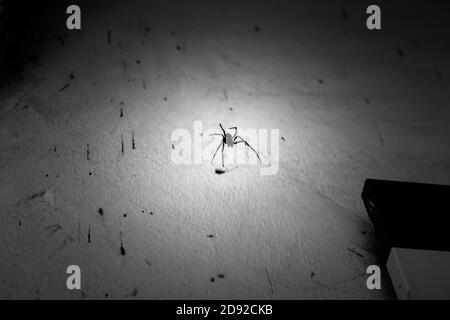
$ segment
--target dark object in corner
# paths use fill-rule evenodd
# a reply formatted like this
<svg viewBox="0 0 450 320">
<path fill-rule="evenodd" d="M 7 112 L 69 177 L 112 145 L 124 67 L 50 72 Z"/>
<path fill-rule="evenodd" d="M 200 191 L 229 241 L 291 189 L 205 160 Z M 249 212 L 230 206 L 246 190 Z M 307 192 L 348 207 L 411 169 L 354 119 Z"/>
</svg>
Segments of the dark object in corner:
<svg viewBox="0 0 450 320">
<path fill-rule="evenodd" d="M 450 219 L 448 201 L 450 197 L 450 186 L 416 183 L 366 179 L 362 193 L 362 198 L 369 217 L 373 225 L 377 243 L 377 252 L 382 263 L 386 263 L 391 247 L 433 250 L 450 251 Z"/>
</svg>

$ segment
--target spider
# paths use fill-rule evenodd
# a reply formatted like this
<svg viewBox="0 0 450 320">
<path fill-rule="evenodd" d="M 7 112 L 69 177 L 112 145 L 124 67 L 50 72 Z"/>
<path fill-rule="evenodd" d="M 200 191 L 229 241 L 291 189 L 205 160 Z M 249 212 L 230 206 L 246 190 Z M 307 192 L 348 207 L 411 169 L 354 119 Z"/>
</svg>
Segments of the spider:
<svg viewBox="0 0 450 320">
<path fill-rule="evenodd" d="M 219 122 L 219 125 L 223 133 L 220 133 L 210 134 L 210 136 L 221 136 L 222 140 L 220 144 L 216 150 L 212 159 L 211 161 L 212 163 L 220 147 L 222 147 L 222 167 L 224 167 L 224 148 L 226 144 L 229 147 L 233 147 L 233 145 L 235 145 L 239 143 L 243 143 L 253 151 L 254 151 L 259 160 L 261 161 L 261 160 L 258 153 L 257 152 L 250 144 L 237 134 L 237 127 L 233 127 L 229 128 L 235 130 L 234 136 L 229 133 L 225 132 L 225 131 L 221 124 Z M 236 139 L 241 139 L 237 142 Z"/>
</svg>

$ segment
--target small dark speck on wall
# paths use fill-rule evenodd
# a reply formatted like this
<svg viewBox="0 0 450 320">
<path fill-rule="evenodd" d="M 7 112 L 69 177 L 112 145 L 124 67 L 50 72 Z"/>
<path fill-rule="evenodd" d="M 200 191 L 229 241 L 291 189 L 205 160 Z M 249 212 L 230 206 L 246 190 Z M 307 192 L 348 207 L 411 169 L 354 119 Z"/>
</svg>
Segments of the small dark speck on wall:
<svg viewBox="0 0 450 320">
<path fill-rule="evenodd" d="M 345 22 L 349 22 L 350 18 L 348 13 L 346 9 L 344 7 L 342 10 L 342 17 Z"/>
<path fill-rule="evenodd" d="M 69 83 L 65 85 L 59 89 L 60 92 L 64 91 L 66 89 L 70 86 L 70 83 Z"/>
<path fill-rule="evenodd" d="M 260 33 L 261 29 L 259 25 L 255 25 L 254 27 L 254 31 L 258 33 L 259 31 Z"/>
<path fill-rule="evenodd" d="M 27 200 L 31 200 L 35 199 L 39 197 L 41 197 L 45 195 L 45 190 L 43 190 L 39 192 L 34 194 L 27 198 Z"/>
<path fill-rule="evenodd" d="M 125 294 L 125 296 L 126 298 L 131 297 L 136 297 L 138 293 L 138 291 L 136 287 L 131 293 L 127 294 Z"/>
<path fill-rule="evenodd" d="M 121 151 L 122 157 L 124 154 L 124 145 L 123 136 L 121 133 Z"/>
<path fill-rule="evenodd" d="M 120 246 L 120 251 L 121 255 L 126 255 L 125 248 L 123 246 L 123 239 L 122 232 L 120 232 L 121 243 Z"/>
<path fill-rule="evenodd" d="M 405 58 L 405 53 L 403 49 L 401 47 L 397 47 L 397 52 L 399 55 L 399 56 L 403 58 L 404 56 Z"/>
<path fill-rule="evenodd" d="M 216 276 L 220 279 L 222 279 L 226 276 L 225 275 L 221 273 Z"/>
<path fill-rule="evenodd" d="M 98 212 L 100 215 L 101 216 L 103 216 L 104 213 L 102 208 L 100 208 L 99 207 Z"/>
<path fill-rule="evenodd" d="M 61 45 L 62 46 L 66 45 L 65 44 L 65 38 L 60 36 L 59 37 L 58 35 L 57 40 Z"/>
<path fill-rule="evenodd" d="M 361 258 L 365 257 L 364 256 L 358 252 L 357 252 L 355 248 L 347 248 L 347 249 L 349 252 L 354 254 Z"/>
</svg>

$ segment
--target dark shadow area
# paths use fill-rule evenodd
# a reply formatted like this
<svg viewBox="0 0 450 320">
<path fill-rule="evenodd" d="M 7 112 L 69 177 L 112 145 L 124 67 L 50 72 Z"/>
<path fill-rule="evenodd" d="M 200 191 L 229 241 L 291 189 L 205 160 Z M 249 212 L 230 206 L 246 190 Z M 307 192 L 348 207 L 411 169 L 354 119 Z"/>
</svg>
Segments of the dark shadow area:
<svg viewBox="0 0 450 320">
<path fill-rule="evenodd" d="M 6 0 L 1 3 L 2 10 L 0 14 L 0 89 L 5 85 L 12 85 L 23 80 L 24 76 L 24 72 L 27 65 L 36 66 L 39 64 L 40 54 L 40 50 L 46 38 L 64 30 L 66 17 L 65 10 L 68 1 L 63 1 L 50 0 L 40 1 L 18 0 Z M 64 42 L 63 37 L 58 40 Z"/>
<path fill-rule="evenodd" d="M 67 0 L 43 0 L 39 1 L 23 0 L 3 0 L 0 5 L 0 88 L 7 84 L 11 85 L 15 82 L 20 82 L 24 77 L 24 70 L 27 65 L 35 66 L 39 64 L 42 46 L 47 38 L 54 38 L 62 47 L 67 40 L 69 33 L 65 26 L 67 17 L 66 10 L 67 6 L 74 3 Z M 445 34 L 449 34 L 450 28 L 447 22 L 447 17 L 450 10 L 450 3 L 442 1 L 434 1 L 431 5 L 425 1 L 380 1 L 376 3 L 383 8 L 382 19 L 384 32 L 407 33 L 412 26 L 424 25 L 423 34 L 411 34 L 409 39 L 416 47 L 420 47 L 421 43 L 420 39 L 440 39 Z M 273 12 L 273 19 L 279 20 L 283 18 L 277 15 L 279 10 L 288 8 L 294 14 L 303 10 L 301 1 L 262 1 L 249 0 L 232 2 L 237 12 L 248 12 L 250 16 L 259 12 Z M 341 1 L 341 11 L 336 11 L 336 18 L 351 30 L 366 31 L 362 13 L 371 1 Z M 180 12 L 191 3 L 203 3 L 202 1 L 156 1 L 148 0 L 148 13 L 160 12 L 169 9 L 170 12 Z M 82 14 L 94 15 L 99 10 L 110 5 L 123 5 L 119 2 L 99 1 L 79 1 L 75 2 L 83 9 Z M 270 21 L 258 21 L 248 20 L 249 25 L 255 33 L 263 33 L 265 24 Z M 204 2 L 205 8 L 220 8 L 224 6 L 224 1 Z M 403 48 L 404 44 L 399 44 L 396 51 L 399 57 L 407 58 L 409 53 Z M 320 1 L 323 5 L 324 11 L 336 5 L 331 1 Z M 380 37 L 379 33 L 366 34 L 371 38 Z M 442 71 L 436 70 L 437 76 L 442 78 Z M 444 47 L 448 47 L 449 43 L 440 43 Z M 181 46 L 177 45 L 177 50 L 181 50 Z M 433 34 L 428 32 L 433 27 Z"/>
</svg>

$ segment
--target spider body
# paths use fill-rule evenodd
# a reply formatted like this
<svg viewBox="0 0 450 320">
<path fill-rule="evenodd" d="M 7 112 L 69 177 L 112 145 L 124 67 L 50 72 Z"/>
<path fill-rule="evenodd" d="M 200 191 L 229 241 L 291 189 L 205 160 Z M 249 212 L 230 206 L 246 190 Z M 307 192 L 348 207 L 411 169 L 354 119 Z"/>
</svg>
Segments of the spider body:
<svg viewBox="0 0 450 320">
<path fill-rule="evenodd" d="M 237 127 L 232 127 L 228 129 L 234 129 L 235 131 L 234 135 L 231 134 L 226 132 L 225 131 L 221 124 L 219 124 L 220 127 L 222 131 L 222 133 L 217 133 L 209 135 L 212 136 L 221 136 L 222 140 L 215 152 L 211 161 L 212 163 L 219 149 L 222 148 L 222 167 L 224 167 L 224 148 L 226 144 L 229 148 L 239 143 L 243 143 L 253 151 L 257 156 L 260 161 L 261 161 L 259 155 L 256 151 L 250 144 L 237 134 Z"/>
<path fill-rule="evenodd" d="M 234 139 L 232 135 L 230 133 L 226 133 L 225 138 L 225 144 L 229 147 L 233 147 L 234 143 Z"/>
</svg>

